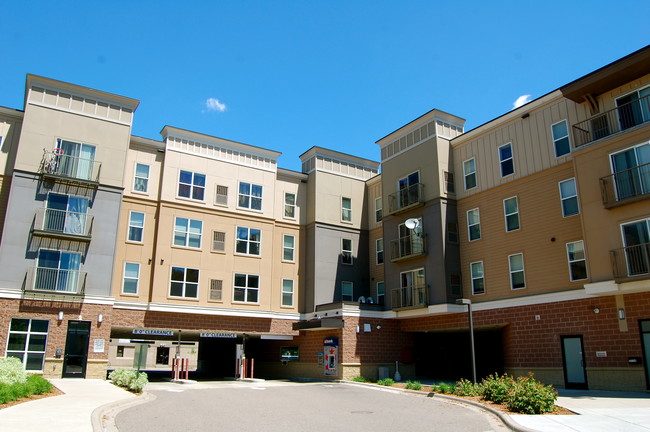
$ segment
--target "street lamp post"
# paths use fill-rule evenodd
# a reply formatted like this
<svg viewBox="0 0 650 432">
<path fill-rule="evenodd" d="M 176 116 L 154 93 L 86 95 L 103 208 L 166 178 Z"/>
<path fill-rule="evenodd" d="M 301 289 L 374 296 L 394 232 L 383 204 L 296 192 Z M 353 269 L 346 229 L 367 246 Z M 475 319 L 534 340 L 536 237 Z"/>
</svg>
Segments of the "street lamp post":
<svg viewBox="0 0 650 432">
<path fill-rule="evenodd" d="M 471 299 L 460 298 L 456 300 L 456 304 L 467 305 L 468 309 L 469 329 L 470 335 L 471 355 L 472 369 L 473 383 L 476 384 L 477 382 L 476 367 L 475 353 L 474 334 L 473 320 L 471 303 Z"/>
</svg>

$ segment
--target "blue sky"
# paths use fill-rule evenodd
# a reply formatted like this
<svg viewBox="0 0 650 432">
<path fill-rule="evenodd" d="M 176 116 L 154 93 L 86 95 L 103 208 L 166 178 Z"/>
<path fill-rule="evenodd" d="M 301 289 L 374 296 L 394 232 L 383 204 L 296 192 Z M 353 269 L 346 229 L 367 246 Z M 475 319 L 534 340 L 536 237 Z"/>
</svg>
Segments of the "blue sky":
<svg viewBox="0 0 650 432">
<path fill-rule="evenodd" d="M 31 73 L 139 99 L 132 133 L 157 140 L 163 126 L 170 125 L 282 152 L 279 167 L 300 170 L 299 155 L 315 145 L 379 161 L 377 140 L 435 107 L 466 119 L 466 131 L 508 111 L 522 94 L 536 98 L 650 43 L 650 1 L 354 1 L 141 1 L 61 2 L 30 1 L 4 3 L 0 27 L 2 34 L 2 65 L 0 69 L 0 106 L 23 109 L 25 74 Z"/>
</svg>

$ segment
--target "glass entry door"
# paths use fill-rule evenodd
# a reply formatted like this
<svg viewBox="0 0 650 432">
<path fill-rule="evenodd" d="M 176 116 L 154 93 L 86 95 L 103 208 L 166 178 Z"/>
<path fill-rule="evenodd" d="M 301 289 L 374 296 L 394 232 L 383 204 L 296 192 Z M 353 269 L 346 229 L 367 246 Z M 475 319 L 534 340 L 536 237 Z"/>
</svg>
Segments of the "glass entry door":
<svg viewBox="0 0 650 432">
<path fill-rule="evenodd" d="M 68 328 L 65 349 L 62 378 L 85 378 L 88 352 L 90 328 L 90 322 L 86 321 L 68 321 Z"/>
<path fill-rule="evenodd" d="M 626 224 L 621 226 L 627 264 L 628 276 L 635 276 L 649 273 L 650 253 L 650 219 Z"/>
<path fill-rule="evenodd" d="M 565 388 L 570 389 L 588 389 L 587 384 L 582 336 L 562 336 L 562 348 L 565 383 Z"/>
</svg>

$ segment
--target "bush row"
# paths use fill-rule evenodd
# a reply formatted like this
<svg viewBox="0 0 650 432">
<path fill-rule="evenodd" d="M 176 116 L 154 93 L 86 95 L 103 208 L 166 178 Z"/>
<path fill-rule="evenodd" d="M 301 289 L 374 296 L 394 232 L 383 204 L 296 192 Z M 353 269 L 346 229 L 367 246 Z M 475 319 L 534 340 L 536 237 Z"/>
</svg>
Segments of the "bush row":
<svg viewBox="0 0 650 432">
<path fill-rule="evenodd" d="M 137 371 L 129 369 L 116 369 L 109 374 L 109 378 L 115 385 L 126 388 L 134 392 L 140 393 L 148 382 L 148 375 L 144 372 L 137 373 Z"/>
<path fill-rule="evenodd" d="M 49 393 L 53 388 L 51 383 L 40 375 L 29 375 L 25 382 L 18 382 L 11 384 L 0 383 L 0 404 L 3 404 L 34 395 Z"/>
</svg>

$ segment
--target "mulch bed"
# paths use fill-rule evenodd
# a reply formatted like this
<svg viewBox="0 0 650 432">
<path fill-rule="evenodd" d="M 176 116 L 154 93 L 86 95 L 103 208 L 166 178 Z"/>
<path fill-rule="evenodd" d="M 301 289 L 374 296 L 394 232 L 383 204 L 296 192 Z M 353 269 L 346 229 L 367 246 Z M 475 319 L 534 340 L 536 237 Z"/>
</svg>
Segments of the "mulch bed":
<svg viewBox="0 0 650 432">
<path fill-rule="evenodd" d="M 29 397 L 25 398 L 18 399 L 14 401 L 3 404 L 0 404 L 0 410 L 14 406 L 23 403 L 44 398 L 66 394 L 54 386 L 52 391 L 48 393 L 37 395 L 33 395 Z"/>
</svg>

